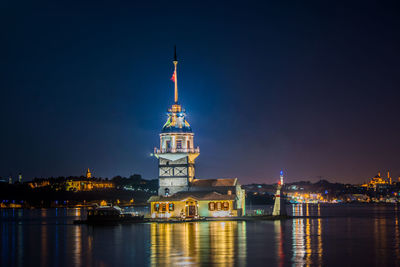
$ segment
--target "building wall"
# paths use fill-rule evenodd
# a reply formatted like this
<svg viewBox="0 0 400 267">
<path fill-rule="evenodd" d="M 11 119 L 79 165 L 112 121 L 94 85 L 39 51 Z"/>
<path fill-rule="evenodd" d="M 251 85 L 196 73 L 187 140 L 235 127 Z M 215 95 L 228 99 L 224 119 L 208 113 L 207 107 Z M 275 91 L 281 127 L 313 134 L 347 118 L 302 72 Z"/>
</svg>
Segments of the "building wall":
<svg viewBox="0 0 400 267">
<path fill-rule="evenodd" d="M 234 217 L 238 216 L 237 212 L 234 207 L 234 201 L 232 200 L 212 201 L 208 201 L 199 201 L 199 215 L 202 217 L 230 217 L 230 216 Z M 213 211 L 209 210 L 209 206 L 210 202 L 212 202 L 215 204 L 215 208 Z M 222 207 L 224 202 L 228 202 L 229 206 L 228 210 L 224 210 Z M 217 203 L 221 203 L 221 209 L 218 210 L 217 205 Z"/>
<path fill-rule="evenodd" d="M 162 158 L 159 159 L 159 195 L 165 195 L 165 190 L 167 187 L 169 191 L 169 195 L 171 195 L 181 191 L 188 191 L 188 178 L 189 166 L 191 165 L 188 161 L 188 157 L 186 157 L 176 160 L 170 160 Z"/>
<path fill-rule="evenodd" d="M 238 216 L 244 216 L 246 215 L 245 200 L 245 190 L 240 187 L 242 186 L 238 185 L 236 187 L 236 207 L 235 207 L 238 211 Z"/>
<path fill-rule="evenodd" d="M 220 200 L 216 201 L 212 200 L 204 200 L 200 201 L 197 201 L 197 214 L 201 217 L 235 217 L 240 215 L 235 208 L 236 203 L 232 200 Z M 184 201 L 167 201 L 169 202 L 163 201 L 159 202 L 155 201 L 150 203 L 151 206 L 150 211 L 151 217 L 156 218 L 180 218 L 182 213 L 186 214 L 186 202 L 191 201 L 196 202 L 196 200 L 189 199 Z M 209 210 L 209 203 L 212 202 L 215 204 L 215 210 Z M 229 204 L 229 208 L 226 210 L 223 209 L 223 203 L 226 202 Z M 169 209 L 169 204 L 174 204 L 174 208 L 171 212 Z M 159 204 L 159 211 L 155 211 L 155 204 Z M 167 210 L 163 211 L 161 208 L 164 203 Z M 220 205 L 220 209 L 217 208 L 217 203 L 221 203 Z"/>
</svg>

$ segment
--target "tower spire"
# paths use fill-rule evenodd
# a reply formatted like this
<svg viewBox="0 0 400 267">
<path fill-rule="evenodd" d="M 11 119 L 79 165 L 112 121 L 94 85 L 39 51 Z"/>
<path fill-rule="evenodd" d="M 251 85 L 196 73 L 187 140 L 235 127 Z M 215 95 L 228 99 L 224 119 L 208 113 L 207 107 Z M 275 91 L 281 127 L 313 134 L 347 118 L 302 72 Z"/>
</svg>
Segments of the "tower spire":
<svg viewBox="0 0 400 267">
<path fill-rule="evenodd" d="M 176 51 L 176 44 L 174 47 L 174 62 L 173 60 L 174 66 L 174 83 L 175 87 L 174 92 L 174 101 L 176 105 L 178 102 L 178 94 L 177 77 L 177 65 L 178 63 Z"/>
<path fill-rule="evenodd" d="M 176 46 L 176 45 L 174 45 L 174 61 L 177 61 Z"/>
</svg>

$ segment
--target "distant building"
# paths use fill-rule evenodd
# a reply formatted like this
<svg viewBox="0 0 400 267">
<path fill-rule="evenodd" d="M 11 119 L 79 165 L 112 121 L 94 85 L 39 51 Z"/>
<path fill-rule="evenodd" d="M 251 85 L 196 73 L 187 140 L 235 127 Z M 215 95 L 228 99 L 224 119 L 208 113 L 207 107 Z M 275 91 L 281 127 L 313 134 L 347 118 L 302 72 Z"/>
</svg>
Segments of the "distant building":
<svg viewBox="0 0 400 267">
<path fill-rule="evenodd" d="M 387 179 L 381 177 L 381 173 L 379 171 L 378 174 L 372 178 L 371 177 L 370 181 L 367 183 L 360 186 L 370 188 L 376 189 L 380 187 L 385 187 L 391 184 L 391 181 L 390 174 L 388 171 L 388 175 Z"/>
<path fill-rule="evenodd" d="M 22 179 L 23 181 L 22 176 L 22 175 L 23 174 L 19 173 L 18 178 L 18 182 L 21 183 L 22 183 Z"/>
<path fill-rule="evenodd" d="M 114 188 L 115 186 L 113 182 L 111 181 L 93 178 L 89 168 L 88 168 L 86 172 L 86 178 L 79 178 L 69 179 L 66 181 L 66 185 L 65 189 L 68 191 L 88 191 L 102 189 L 107 189 Z"/>
<path fill-rule="evenodd" d="M 177 75 L 177 61 L 175 52 L 174 66 L 175 70 L 172 79 L 175 85 L 175 100 L 173 106 L 168 111 L 168 119 L 162 129 L 160 136 L 160 148 L 155 148 L 154 155 L 158 159 L 159 177 L 159 185 L 158 196 L 152 196 L 148 201 L 151 206 L 151 216 L 155 218 L 183 217 L 187 218 L 206 217 L 218 217 L 241 216 L 245 214 L 245 193 L 238 182 L 237 178 L 225 179 L 195 179 L 195 160 L 200 154 L 199 148 L 194 146 L 194 134 L 189 124 L 185 118 L 186 114 L 178 102 Z"/>
<path fill-rule="evenodd" d="M 38 188 L 48 186 L 50 186 L 50 181 L 45 179 L 40 179 L 36 180 L 35 178 L 35 180 L 28 183 L 28 187 L 29 185 L 32 189 L 34 188 Z"/>
</svg>

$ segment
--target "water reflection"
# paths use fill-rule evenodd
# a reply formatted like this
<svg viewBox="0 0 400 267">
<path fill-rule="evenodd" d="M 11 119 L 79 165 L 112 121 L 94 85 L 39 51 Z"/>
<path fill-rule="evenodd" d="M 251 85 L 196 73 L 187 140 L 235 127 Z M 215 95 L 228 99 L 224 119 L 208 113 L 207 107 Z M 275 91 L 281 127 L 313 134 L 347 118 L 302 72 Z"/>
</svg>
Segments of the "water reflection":
<svg viewBox="0 0 400 267">
<path fill-rule="evenodd" d="M 386 254 L 384 249 L 386 245 L 386 234 L 387 236 L 386 229 L 387 227 L 386 222 L 386 218 L 381 217 L 379 216 L 381 207 L 375 206 L 374 209 L 375 217 L 373 221 L 374 228 L 373 232 L 375 251 L 375 264 L 377 265 L 379 264 L 386 265 L 387 257 L 386 259 Z"/>
<path fill-rule="evenodd" d="M 28 210 L 0 210 L 0 266 L 23 266 L 27 265 L 48 266 L 132 266 L 184 265 L 261 266 L 271 265 L 288 266 L 332 266 L 343 265 L 366 266 L 396 266 L 400 261 L 400 206 L 392 205 L 361 206 L 357 205 L 329 206 L 327 205 L 300 204 L 290 207 L 295 216 L 294 220 L 242 222 L 209 222 L 166 224 L 141 224 L 101 227 L 91 227 L 73 224 L 72 220 L 78 218 L 80 210 L 70 209 Z M 327 215 L 322 218 L 313 216 L 322 214 Z M 341 258 L 336 255 L 350 255 Z"/>
<path fill-rule="evenodd" d="M 283 224 L 281 220 L 276 220 L 274 221 L 275 239 L 276 247 L 278 263 L 279 266 L 284 266 L 285 257 L 284 246 L 284 236 L 283 229 L 284 229 L 282 224 Z"/>
<path fill-rule="evenodd" d="M 221 266 L 245 265 L 247 253 L 246 240 L 246 222 L 211 222 L 207 223 L 189 223 L 167 224 L 150 224 L 151 244 L 150 262 L 152 266 L 167 265 L 171 266 L 178 265 L 185 265 L 197 263 L 208 264 L 215 264 Z"/>
<path fill-rule="evenodd" d="M 399 222 L 398 205 L 396 202 L 395 209 L 395 250 L 396 258 L 399 262 L 400 260 L 400 243 Z"/>
<path fill-rule="evenodd" d="M 45 224 L 42 224 L 41 229 L 41 256 L 40 258 L 41 262 L 41 266 L 47 266 L 47 238 L 48 240 L 47 233 L 47 228 Z"/>
<path fill-rule="evenodd" d="M 317 220 L 317 245 L 318 261 L 318 265 L 321 266 L 322 266 L 323 261 L 322 260 L 323 251 L 322 238 L 322 223 L 320 218 L 318 219 Z M 318 212 L 320 215 L 320 205 L 318 205 Z"/>
<path fill-rule="evenodd" d="M 78 226 L 74 228 L 74 251 L 73 249 L 74 265 L 77 266 L 81 266 L 82 243 L 81 226 Z"/>
<path fill-rule="evenodd" d="M 311 209 L 317 208 L 317 214 L 320 215 L 320 205 L 316 206 L 307 204 L 305 204 L 305 215 L 303 210 L 303 204 L 297 204 L 292 206 L 292 211 L 294 216 L 307 216 L 303 218 L 294 219 L 292 223 L 292 261 L 295 266 L 308 266 L 317 264 L 318 266 L 322 266 L 323 261 L 322 258 L 323 253 L 322 232 L 322 223 L 321 218 L 315 219 L 311 219 L 307 217 L 311 214 Z M 314 260 L 316 257 L 316 263 Z"/>
</svg>

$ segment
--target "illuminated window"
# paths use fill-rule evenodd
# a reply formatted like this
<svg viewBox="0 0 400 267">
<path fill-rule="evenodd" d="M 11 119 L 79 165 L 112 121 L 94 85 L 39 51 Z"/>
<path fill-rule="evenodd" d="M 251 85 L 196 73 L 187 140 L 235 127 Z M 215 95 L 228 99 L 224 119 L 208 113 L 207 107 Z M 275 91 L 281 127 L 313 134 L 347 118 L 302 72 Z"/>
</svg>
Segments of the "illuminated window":
<svg viewBox="0 0 400 267">
<path fill-rule="evenodd" d="M 164 192 L 165 190 L 165 196 L 168 196 L 169 194 L 169 189 L 167 188 L 165 188 Z"/>
<path fill-rule="evenodd" d="M 168 209 L 170 210 L 168 211 L 173 211 L 174 209 L 174 204 L 172 203 L 170 203 Z"/>
<path fill-rule="evenodd" d="M 222 207 L 221 202 L 217 202 L 216 204 L 216 208 L 218 211 L 221 210 L 221 205 Z"/>
<path fill-rule="evenodd" d="M 209 209 L 210 211 L 214 211 L 215 209 L 215 203 L 213 202 L 209 202 Z"/>
<path fill-rule="evenodd" d="M 176 148 L 178 149 L 182 149 L 182 140 L 177 140 L 176 143 Z"/>
<path fill-rule="evenodd" d="M 154 206 L 154 210 L 158 212 L 160 207 L 160 204 L 159 203 L 155 203 Z"/>
<path fill-rule="evenodd" d="M 166 208 L 167 210 L 167 205 L 164 203 L 162 203 L 161 206 L 161 212 L 166 212 L 167 211 Z"/>
<path fill-rule="evenodd" d="M 224 211 L 229 210 L 229 203 L 227 202 L 223 202 L 223 210 L 226 210 Z"/>
</svg>

